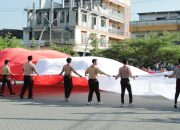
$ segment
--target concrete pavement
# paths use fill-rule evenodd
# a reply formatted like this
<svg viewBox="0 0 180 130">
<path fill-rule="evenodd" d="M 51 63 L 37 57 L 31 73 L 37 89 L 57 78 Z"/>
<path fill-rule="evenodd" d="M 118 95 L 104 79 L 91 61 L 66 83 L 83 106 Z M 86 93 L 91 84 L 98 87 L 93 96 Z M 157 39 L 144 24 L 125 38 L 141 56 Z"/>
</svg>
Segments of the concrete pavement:
<svg viewBox="0 0 180 130">
<path fill-rule="evenodd" d="M 20 100 L 18 96 L 12 97 L 0 97 L 0 130 L 121 130 L 119 129 L 126 130 L 176 130 L 180 128 L 180 108 L 176 109 L 173 108 L 173 101 L 168 100 L 162 97 L 146 97 L 134 96 L 134 107 L 129 107 L 126 105 L 124 108 L 120 108 L 120 94 L 102 92 L 101 95 L 104 105 L 98 105 L 96 101 L 96 97 L 94 93 L 93 101 L 93 105 L 89 106 L 86 105 L 87 101 L 87 93 L 72 93 L 71 100 L 70 102 L 64 102 L 63 93 L 59 94 L 51 95 L 40 95 L 35 96 L 33 100 L 24 99 Z M 127 104 L 128 98 L 126 95 L 125 100 Z M 178 106 L 180 107 L 180 102 Z"/>
</svg>

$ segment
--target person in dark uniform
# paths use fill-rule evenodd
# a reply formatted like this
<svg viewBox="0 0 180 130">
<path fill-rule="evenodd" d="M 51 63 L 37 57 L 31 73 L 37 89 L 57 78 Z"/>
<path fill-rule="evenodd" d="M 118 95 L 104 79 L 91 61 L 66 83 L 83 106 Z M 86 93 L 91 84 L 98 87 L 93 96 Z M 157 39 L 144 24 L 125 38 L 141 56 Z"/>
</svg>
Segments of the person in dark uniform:
<svg viewBox="0 0 180 130">
<path fill-rule="evenodd" d="M 128 66 L 128 61 L 129 60 L 125 59 L 123 61 L 124 66 L 120 68 L 118 73 L 116 77 L 115 75 L 115 77 L 117 80 L 120 76 L 121 80 L 120 82 L 121 86 L 121 107 L 125 106 L 124 105 L 124 101 L 125 89 L 127 89 L 129 93 L 129 106 L 133 106 L 132 101 L 133 103 L 133 100 L 131 86 L 130 82 L 129 77 L 133 77 L 131 78 L 135 79 L 135 76 L 132 76 L 132 74 L 131 70 Z"/>
<path fill-rule="evenodd" d="M 103 74 L 109 76 L 111 76 L 101 71 L 97 66 L 97 59 L 93 59 L 92 62 L 93 63 L 90 67 L 89 66 L 85 72 L 85 77 L 88 73 L 89 75 L 89 81 L 88 79 L 89 88 L 88 103 L 87 105 L 91 105 L 92 103 L 92 99 L 94 91 L 95 92 L 97 97 L 98 104 L 102 104 L 100 97 L 99 85 L 99 81 L 97 80 L 98 74 L 102 74 L 101 75 Z"/>
<path fill-rule="evenodd" d="M 174 108 L 177 108 L 177 102 L 180 92 L 180 60 L 179 58 L 178 63 L 179 65 L 176 67 L 171 75 L 165 75 L 165 77 L 167 77 L 171 78 L 176 77 L 176 90 L 175 95 Z"/>
<path fill-rule="evenodd" d="M 83 77 L 79 74 L 78 74 L 72 66 L 71 63 L 72 59 L 71 58 L 67 58 L 67 60 L 66 58 L 67 64 L 63 66 L 63 68 L 60 74 L 58 75 L 62 75 L 64 72 L 64 86 L 65 92 L 64 90 L 65 94 L 65 98 L 64 96 L 65 101 L 68 101 L 66 102 L 70 101 L 69 97 L 70 97 L 73 87 L 72 76 L 72 72 L 73 72 L 80 77 Z"/>
<path fill-rule="evenodd" d="M 23 99 L 24 98 L 24 94 L 28 87 L 29 85 L 29 90 L 28 99 L 33 99 L 33 87 L 34 83 L 33 76 L 35 72 L 38 76 L 38 74 L 35 66 L 32 62 L 33 57 L 32 56 L 28 56 L 28 61 L 24 64 L 23 68 L 24 72 L 24 82 L 23 86 L 21 90 L 20 97 L 20 99 Z"/>
<path fill-rule="evenodd" d="M 9 64 L 9 60 L 5 60 L 4 64 L 5 62 L 5 65 L 2 69 L 2 85 L 1 89 L 0 96 L 4 96 L 3 92 L 4 93 L 5 84 L 7 83 L 8 89 L 9 87 L 9 91 L 12 97 L 13 96 L 16 94 L 12 91 L 11 79 L 10 81 L 9 75 L 11 74 L 12 75 L 16 75 L 12 73 L 10 68 L 8 64 Z"/>
</svg>

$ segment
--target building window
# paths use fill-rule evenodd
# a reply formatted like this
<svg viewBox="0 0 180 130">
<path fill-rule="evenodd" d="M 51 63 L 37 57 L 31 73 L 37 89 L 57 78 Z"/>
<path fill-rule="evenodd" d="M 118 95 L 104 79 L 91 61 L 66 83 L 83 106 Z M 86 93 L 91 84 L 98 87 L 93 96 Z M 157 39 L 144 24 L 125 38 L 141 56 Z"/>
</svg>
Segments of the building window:
<svg viewBox="0 0 180 130">
<path fill-rule="evenodd" d="M 42 23 L 41 18 L 41 12 L 39 12 L 36 14 L 37 20 L 37 24 L 41 24 Z"/>
<path fill-rule="evenodd" d="M 65 19 L 64 18 L 65 15 L 64 11 L 62 11 L 60 17 L 60 23 L 64 23 Z"/>
<path fill-rule="evenodd" d="M 66 20 L 67 23 L 69 23 L 69 11 L 67 11 Z"/>
<path fill-rule="evenodd" d="M 82 22 L 87 22 L 87 15 L 86 14 L 82 14 Z"/>
<path fill-rule="evenodd" d="M 57 26 L 57 12 L 54 12 L 54 14 L 53 19 L 54 17 L 53 25 L 56 26 Z"/>
<path fill-rule="evenodd" d="M 78 12 L 76 12 L 76 23 L 78 23 Z"/>
<path fill-rule="evenodd" d="M 94 29 L 95 29 L 96 21 L 96 17 L 92 17 L 92 21 L 91 25 L 92 23 L 91 28 Z"/>
<path fill-rule="evenodd" d="M 114 23 L 112 23 L 112 28 L 116 28 L 116 24 Z"/>
<path fill-rule="evenodd" d="M 54 12 L 54 17 L 53 15 L 54 19 L 57 19 L 57 12 Z"/>
<path fill-rule="evenodd" d="M 70 39 L 74 39 L 74 31 L 72 29 L 70 32 Z"/>
<path fill-rule="evenodd" d="M 106 45 L 106 36 L 101 36 L 101 46 L 105 47 Z"/>
<path fill-rule="evenodd" d="M 69 3 L 69 0 L 64 0 L 64 3 Z"/>
<path fill-rule="evenodd" d="M 32 40 L 32 32 L 33 31 L 29 32 L 29 40 Z"/>
<path fill-rule="evenodd" d="M 96 25 L 96 17 L 92 17 L 92 24 L 95 25 Z"/>
<path fill-rule="evenodd" d="M 106 20 L 105 19 L 101 19 L 101 27 L 106 27 Z"/>
<path fill-rule="evenodd" d="M 44 17 L 44 24 L 49 24 L 48 19 L 49 21 L 49 12 L 48 12 L 44 13 L 45 18 L 44 16 L 43 19 Z"/>
<path fill-rule="evenodd" d="M 157 17 L 156 20 L 166 20 L 166 17 Z"/>
<path fill-rule="evenodd" d="M 85 32 L 81 32 L 81 44 L 86 44 L 87 42 L 87 33 Z"/>
</svg>

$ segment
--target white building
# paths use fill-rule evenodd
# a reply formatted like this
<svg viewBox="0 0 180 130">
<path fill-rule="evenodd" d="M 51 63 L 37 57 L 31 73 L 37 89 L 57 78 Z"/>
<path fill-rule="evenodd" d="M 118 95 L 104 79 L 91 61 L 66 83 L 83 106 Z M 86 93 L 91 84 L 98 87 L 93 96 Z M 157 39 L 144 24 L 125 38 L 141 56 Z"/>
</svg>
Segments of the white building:
<svg viewBox="0 0 180 130">
<path fill-rule="evenodd" d="M 27 27 L 24 28 L 24 42 L 27 44 L 31 44 L 33 39 L 37 41 L 43 45 L 47 45 L 51 42 L 58 44 L 75 44 L 75 50 L 81 52 L 85 49 L 85 45 L 91 41 L 89 37 L 91 33 L 96 33 L 100 41 L 99 48 L 108 48 L 111 41 L 119 41 L 129 37 L 130 35 L 129 31 L 130 11 L 130 0 L 59 0 L 59 3 L 57 3 L 52 0 L 39 0 L 39 8 L 35 10 L 35 4 L 33 9 L 27 9 Z M 91 49 L 91 46 L 88 44 L 88 49 Z"/>
</svg>

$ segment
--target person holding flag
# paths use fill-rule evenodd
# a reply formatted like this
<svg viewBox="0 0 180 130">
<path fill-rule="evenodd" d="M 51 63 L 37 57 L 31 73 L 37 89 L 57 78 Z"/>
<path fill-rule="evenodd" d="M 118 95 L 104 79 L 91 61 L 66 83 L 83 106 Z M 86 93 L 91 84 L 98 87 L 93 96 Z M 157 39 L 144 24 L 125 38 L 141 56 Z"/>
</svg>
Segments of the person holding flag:
<svg viewBox="0 0 180 130">
<path fill-rule="evenodd" d="M 175 95 L 174 108 L 177 108 L 177 100 L 179 96 L 180 92 L 180 58 L 178 61 L 178 66 L 176 67 L 171 75 L 165 75 L 165 77 L 171 78 L 176 77 L 176 90 Z"/>
<path fill-rule="evenodd" d="M 68 102 L 69 100 L 70 102 L 69 98 L 73 88 L 72 76 L 72 72 L 73 72 L 80 77 L 83 77 L 79 74 L 78 74 L 72 66 L 71 63 L 72 59 L 71 58 L 67 58 L 66 60 L 67 64 L 63 66 L 63 68 L 60 74 L 58 75 L 62 75 L 64 72 L 64 84 L 65 92 L 64 90 L 65 95 L 64 99 L 66 99 L 64 100 Z"/>
<path fill-rule="evenodd" d="M 34 81 L 33 76 L 35 72 L 38 76 L 39 75 L 36 69 L 36 67 L 32 62 L 33 57 L 32 56 L 28 56 L 28 61 L 24 64 L 23 68 L 24 72 L 24 82 L 23 86 L 21 90 L 20 97 L 20 99 L 24 99 L 24 94 L 29 86 L 29 90 L 28 99 L 33 99 L 33 93 Z"/>
<path fill-rule="evenodd" d="M 100 97 L 99 85 L 99 81 L 97 80 L 98 74 L 99 74 L 103 75 L 102 74 L 106 75 L 110 77 L 111 76 L 107 74 L 100 70 L 97 66 L 97 59 L 93 59 L 92 62 L 93 63 L 90 67 L 89 66 L 85 72 L 85 77 L 88 73 L 89 75 L 89 81 L 88 79 L 89 88 L 88 103 L 87 105 L 91 105 L 92 103 L 92 99 L 94 91 L 95 92 L 97 97 L 97 100 L 99 105 L 102 104 Z"/>
<path fill-rule="evenodd" d="M 9 77 L 9 75 L 16 75 L 12 73 L 10 67 L 9 68 L 9 63 L 10 61 L 9 60 L 5 60 L 4 62 L 5 64 L 3 68 L 2 69 L 2 85 L 0 93 L 0 97 L 1 95 L 3 98 L 4 94 L 4 90 L 6 82 L 9 89 L 9 91 L 12 97 L 13 96 L 17 93 L 15 93 L 13 92 L 12 89 L 11 81 Z"/>
<path fill-rule="evenodd" d="M 135 76 L 133 76 L 131 70 L 128 66 L 128 61 L 129 60 L 125 59 L 123 61 L 124 66 L 120 68 L 118 73 L 115 77 L 117 80 L 120 76 L 121 80 L 120 82 L 121 86 L 121 107 L 125 106 L 124 105 L 124 101 L 125 89 L 127 89 L 129 93 L 129 106 L 133 106 L 132 101 L 133 103 L 133 100 L 131 86 L 130 82 L 129 77 L 133 77 L 131 78 L 135 79 Z"/>
</svg>

